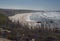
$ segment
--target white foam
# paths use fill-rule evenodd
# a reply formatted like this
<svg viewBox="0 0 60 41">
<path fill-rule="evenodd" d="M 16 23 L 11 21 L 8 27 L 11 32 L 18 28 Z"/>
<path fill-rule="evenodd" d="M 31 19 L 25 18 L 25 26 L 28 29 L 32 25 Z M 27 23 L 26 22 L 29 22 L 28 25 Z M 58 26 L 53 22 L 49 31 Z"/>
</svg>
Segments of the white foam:
<svg viewBox="0 0 60 41">
<path fill-rule="evenodd" d="M 45 21 L 49 19 L 52 19 L 53 20 L 59 24 L 60 22 L 59 21 L 55 21 L 56 20 L 60 20 L 60 13 L 54 12 L 49 12 L 43 13 L 37 12 L 39 13 L 29 13 L 17 14 L 13 16 L 9 16 L 9 19 L 13 21 L 13 22 L 16 21 L 28 21 L 32 22 L 41 21 Z"/>
</svg>

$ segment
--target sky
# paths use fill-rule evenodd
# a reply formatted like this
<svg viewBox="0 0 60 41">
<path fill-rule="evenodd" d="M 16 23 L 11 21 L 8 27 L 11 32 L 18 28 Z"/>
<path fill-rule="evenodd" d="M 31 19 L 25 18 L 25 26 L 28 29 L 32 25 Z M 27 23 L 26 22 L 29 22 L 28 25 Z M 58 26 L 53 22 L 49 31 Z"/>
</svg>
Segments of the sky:
<svg viewBox="0 0 60 41">
<path fill-rule="evenodd" d="M 9 9 L 26 9 L 39 10 L 60 10 L 60 0 L 0 0 L 0 8 Z"/>
</svg>

